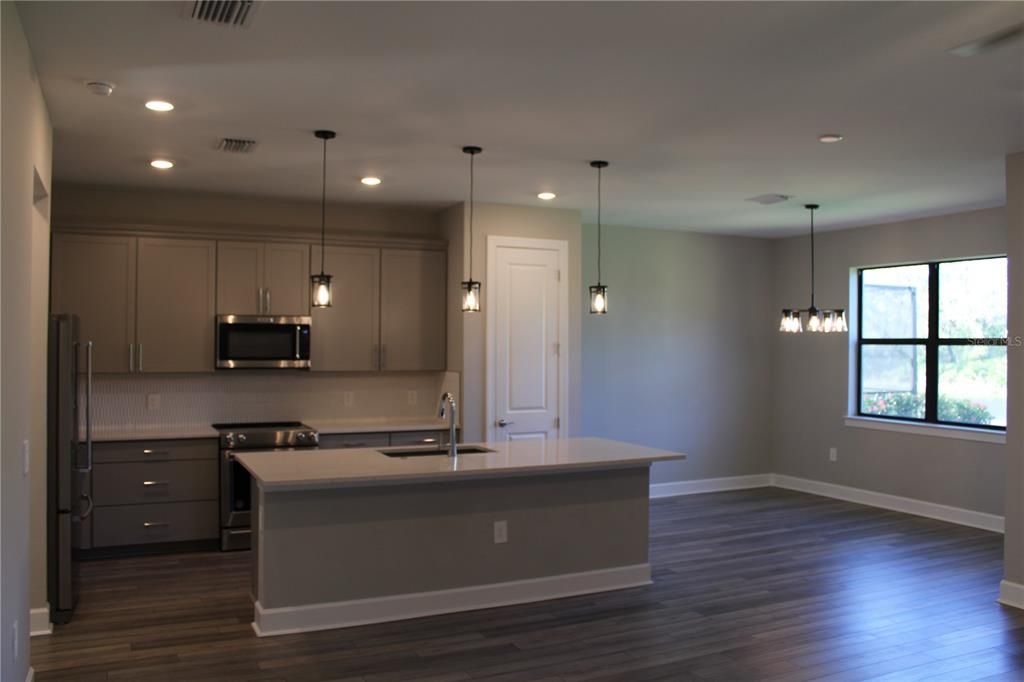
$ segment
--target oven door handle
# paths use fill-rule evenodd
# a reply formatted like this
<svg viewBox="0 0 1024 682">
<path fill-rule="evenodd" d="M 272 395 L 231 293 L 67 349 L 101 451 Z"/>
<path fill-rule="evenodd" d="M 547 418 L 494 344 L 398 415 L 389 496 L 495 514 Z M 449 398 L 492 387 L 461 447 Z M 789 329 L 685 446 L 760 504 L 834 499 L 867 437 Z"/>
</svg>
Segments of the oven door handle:
<svg viewBox="0 0 1024 682">
<path fill-rule="evenodd" d="M 296 360 L 301 360 L 301 339 L 302 325 L 296 325 L 295 330 L 295 337 L 294 335 L 295 343 L 294 356 Z"/>
</svg>

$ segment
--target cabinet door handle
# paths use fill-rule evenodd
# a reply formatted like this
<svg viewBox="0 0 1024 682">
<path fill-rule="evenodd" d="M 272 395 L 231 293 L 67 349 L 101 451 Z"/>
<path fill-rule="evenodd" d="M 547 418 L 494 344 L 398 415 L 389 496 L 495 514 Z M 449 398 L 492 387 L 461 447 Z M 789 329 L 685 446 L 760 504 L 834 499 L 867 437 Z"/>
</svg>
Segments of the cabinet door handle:
<svg viewBox="0 0 1024 682">
<path fill-rule="evenodd" d="M 169 481 L 165 480 L 147 480 L 142 482 L 142 486 L 146 487 L 165 486 L 169 485 Z"/>
<path fill-rule="evenodd" d="M 143 346 L 140 342 L 137 346 L 137 371 L 142 373 L 143 369 L 143 359 L 142 350 Z"/>
<path fill-rule="evenodd" d="M 260 287 L 258 290 L 258 313 L 263 315 L 264 311 L 264 288 Z"/>
<path fill-rule="evenodd" d="M 161 456 L 166 456 L 169 454 L 168 451 L 163 451 L 148 449 L 143 449 L 142 452 L 144 455 Z"/>
<path fill-rule="evenodd" d="M 166 522 L 153 522 L 147 521 L 142 524 L 144 528 L 149 528 L 166 527 L 170 524 Z"/>
<path fill-rule="evenodd" d="M 269 287 L 265 291 L 266 308 L 265 311 L 266 315 L 271 313 L 271 291 Z"/>
<path fill-rule="evenodd" d="M 135 348 L 135 344 L 130 342 L 129 347 L 129 373 L 135 373 L 135 364 L 134 360 Z"/>
</svg>

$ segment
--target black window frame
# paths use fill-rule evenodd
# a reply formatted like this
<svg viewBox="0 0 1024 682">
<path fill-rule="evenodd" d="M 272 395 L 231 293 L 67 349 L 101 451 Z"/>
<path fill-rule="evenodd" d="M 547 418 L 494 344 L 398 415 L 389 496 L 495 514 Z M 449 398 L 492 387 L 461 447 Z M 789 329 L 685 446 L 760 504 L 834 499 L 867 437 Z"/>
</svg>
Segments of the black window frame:
<svg viewBox="0 0 1024 682">
<path fill-rule="evenodd" d="M 856 415 L 866 417 L 893 421 L 987 430 L 1006 433 L 1006 426 L 1000 426 L 938 420 L 938 385 L 939 349 L 944 346 L 1008 346 L 1008 337 L 998 338 L 979 337 L 965 338 L 945 338 L 939 336 L 940 304 L 940 286 L 939 269 L 941 264 L 974 261 L 1007 259 L 1006 255 L 985 256 L 858 268 L 857 274 L 857 335 L 856 358 Z M 928 290 L 928 336 L 923 338 L 898 338 L 864 339 L 863 334 L 864 317 L 863 312 L 863 276 L 865 271 L 926 265 L 929 269 Z M 874 414 L 863 412 L 862 378 L 863 347 L 875 345 L 924 346 L 926 354 L 926 373 L 925 414 L 924 418 Z"/>
</svg>

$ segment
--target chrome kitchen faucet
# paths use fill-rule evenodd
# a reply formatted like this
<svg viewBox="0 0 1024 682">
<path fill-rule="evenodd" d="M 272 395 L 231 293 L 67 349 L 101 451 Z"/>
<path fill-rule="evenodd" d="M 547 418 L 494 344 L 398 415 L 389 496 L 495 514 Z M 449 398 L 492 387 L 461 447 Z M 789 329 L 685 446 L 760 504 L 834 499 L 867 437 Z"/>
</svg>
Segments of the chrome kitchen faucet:
<svg viewBox="0 0 1024 682">
<path fill-rule="evenodd" d="M 458 453 L 456 439 L 456 417 L 457 407 L 455 399 L 451 392 L 445 392 L 440 399 L 439 411 L 438 416 L 443 419 L 447 415 L 449 419 L 449 430 L 450 430 L 448 455 L 451 457 L 456 457 Z"/>
</svg>

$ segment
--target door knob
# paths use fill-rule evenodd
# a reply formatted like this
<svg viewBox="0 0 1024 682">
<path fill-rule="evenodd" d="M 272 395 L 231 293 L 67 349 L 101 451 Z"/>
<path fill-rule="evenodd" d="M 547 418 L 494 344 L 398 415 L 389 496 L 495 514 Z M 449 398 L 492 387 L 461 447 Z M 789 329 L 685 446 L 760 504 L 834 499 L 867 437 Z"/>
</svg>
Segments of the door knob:
<svg viewBox="0 0 1024 682">
<path fill-rule="evenodd" d="M 497 425 L 500 427 L 505 427 L 514 424 L 514 422 L 502 418 L 497 421 Z"/>
</svg>

